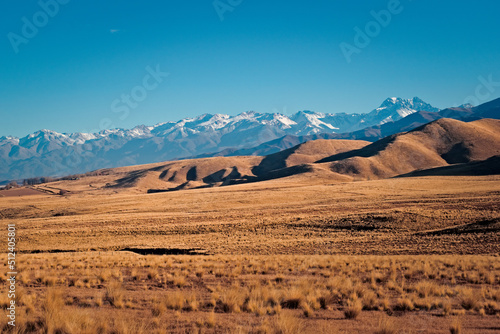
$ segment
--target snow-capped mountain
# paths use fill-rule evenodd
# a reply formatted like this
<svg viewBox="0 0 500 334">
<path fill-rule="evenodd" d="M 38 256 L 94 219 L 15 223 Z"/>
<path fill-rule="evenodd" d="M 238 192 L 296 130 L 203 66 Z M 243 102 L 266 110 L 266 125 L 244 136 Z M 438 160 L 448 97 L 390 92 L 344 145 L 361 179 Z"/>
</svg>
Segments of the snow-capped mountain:
<svg viewBox="0 0 500 334">
<path fill-rule="evenodd" d="M 374 124 L 371 125 L 381 125 L 389 122 L 393 122 L 397 121 L 418 111 L 423 111 L 436 112 L 440 110 L 426 103 L 417 97 L 410 99 L 402 99 L 393 97 L 385 100 L 380 107 L 369 113 L 365 119 L 366 122 Z"/>
<path fill-rule="evenodd" d="M 366 114 L 355 114 L 337 113 L 328 114 L 310 111 L 300 111 L 290 116 L 274 113 L 245 112 L 235 116 L 216 114 L 206 114 L 193 118 L 186 118 L 176 122 L 161 123 L 154 126 L 141 125 L 131 129 L 121 129 L 105 130 L 95 134 L 85 133 L 74 133 L 68 134 L 47 130 L 41 130 L 22 138 L 8 137 L 0 137 L 0 180 L 25 178 L 37 176 L 56 176 L 84 172 L 95 169 L 156 162 L 190 157 L 229 148 L 238 148 L 253 147 L 286 135 L 306 136 L 322 133 L 342 133 L 356 131 L 367 127 L 396 121 L 406 116 L 419 111 L 439 111 L 418 98 L 407 100 L 396 98 L 389 98 L 383 102 L 381 106 Z"/>
</svg>

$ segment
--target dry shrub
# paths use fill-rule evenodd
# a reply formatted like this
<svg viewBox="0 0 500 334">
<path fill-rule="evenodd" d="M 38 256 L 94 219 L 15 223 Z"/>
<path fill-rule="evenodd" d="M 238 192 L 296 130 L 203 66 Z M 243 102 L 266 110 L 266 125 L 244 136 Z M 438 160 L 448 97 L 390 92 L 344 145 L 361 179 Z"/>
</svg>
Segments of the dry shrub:
<svg viewBox="0 0 500 334">
<path fill-rule="evenodd" d="M 97 278 L 103 282 L 105 282 L 109 280 L 109 279 L 112 275 L 110 270 L 102 270 L 97 276 Z"/>
<path fill-rule="evenodd" d="M 264 303 L 262 300 L 254 299 L 253 298 L 245 302 L 245 311 L 249 312 L 254 313 L 259 316 L 265 315 L 267 311 Z"/>
<path fill-rule="evenodd" d="M 53 333 L 64 330 L 64 325 L 66 318 L 63 316 L 62 311 L 64 304 L 61 291 L 53 289 L 49 289 L 46 293 L 45 300 L 43 301 L 42 308 L 41 326 L 46 333 Z"/>
<path fill-rule="evenodd" d="M 189 311 L 197 311 L 199 307 L 199 303 L 196 295 L 193 291 L 185 300 L 185 305 L 184 310 Z"/>
<path fill-rule="evenodd" d="M 69 311 L 63 313 L 64 319 L 62 329 L 54 333 L 76 333 L 83 334 L 104 333 L 107 327 L 106 321 L 102 318 L 96 319 L 95 315 L 91 312 L 82 310 L 71 311 L 67 310 Z"/>
<path fill-rule="evenodd" d="M 68 286 L 74 286 L 78 288 L 81 288 L 85 286 L 83 285 L 85 285 L 83 281 L 79 279 L 71 279 L 69 282 Z"/>
<path fill-rule="evenodd" d="M 492 272 L 488 272 L 485 276 L 485 281 L 486 283 L 491 285 L 495 284 L 496 280 L 496 275 Z"/>
<path fill-rule="evenodd" d="M 389 317 L 384 315 L 379 319 L 378 326 L 374 333 L 375 334 L 395 334 L 399 331 L 393 319 Z"/>
<path fill-rule="evenodd" d="M 496 289 L 495 292 L 492 293 L 492 299 L 498 302 L 500 302 L 500 289 Z"/>
<path fill-rule="evenodd" d="M 208 328 L 214 328 L 216 324 L 216 321 L 215 312 L 212 311 L 208 316 L 207 319 L 206 324 Z"/>
<path fill-rule="evenodd" d="M 432 296 L 443 296 L 446 292 L 445 286 L 441 286 L 432 281 L 424 280 L 419 282 L 413 287 L 414 292 L 415 290 L 421 298 L 426 298 Z"/>
<path fill-rule="evenodd" d="M 450 333 L 451 334 L 461 334 L 462 332 L 462 322 L 460 318 L 456 317 L 451 321 L 450 328 L 449 327 Z"/>
<path fill-rule="evenodd" d="M 245 292 L 242 288 L 234 287 L 222 292 L 219 299 L 219 302 L 222 308 L 222 311 L 226 313 L 239 313 L 245 301 Z"/>
<path fill-rule="evenodd" d="M 368 290 L 364 291 L 362 299 L 363 307 L 363 309 L 368 310 L 374 310 L 378 309 L 380 303 L 379 303 L 377 294 L 372 290 Z"/>
<path fill-rule="evenodd" d="M 108 323 L 109 328 L 107 331 L 95 332 L 100 333 L 133 334 L 150 334 L 151 332 L 150 328 L 147 327 L 144 323 L 140 322 L 133 318 L 129 319 L 125 318 L 118 319 L 113 319 Z"/>
<path fill-rule="evenodd" d="M 314 311 L 312 307 L 311 307 L 309 303 L 304 302 L 302 303 L 301 303 L 300 307 L 303 311 L 303 313 L 305 317 L 311 317 L 313 315 Z"/>
<path fill-rule="evenodd" d="M 403 297 L 398 299 L 396 305 L 395 304 L 395 309 L 401 311 L 413 311 L 415 308 L 415 306 L 412 300 L 408 297 Z"/>
<path fill-rule="evenodd" d="M 288 290 L 285 295 L 282 302 L 281 303 L 281 307 L 289 309 L 297 309 L 299 308 L 301 304 L 305 303 L 305 299 L 302 291 L 298 288 L 294 287 L 294 288 Z"/>
<path fill-rule="evenodd" d="M 463 288 L 460 294 L 460 302 L 462 307 L 466 310 L 477 309 L 479 306 L 480 302 L 480 298 L 479 294 L 472 289 L 468 288 Z"/>
<path fill-rule="evenodd" d="M 185 299 L 183 294 L 179 291 L 174 291 L 176 292 L 167 293 L 165 297 L 165 304 L 168 309 L 179 310 L 183 309 L 184 307 Z"/>
<path fill-rule="evenodd" d="M 347 320 L 348 319 L 355 319 L 361 314 L 363 306 L 362 301 L 356 297 L 349 299 L 346 306 L 344 310 L 344 314 Z"/>
<path fill-rule="evenodd" d="M 326 282 L 326 286 L 332 293 L 337 293 L 343 296 L 349 296 L 354 290 L 354 284 L 352 280 L 348 277 L 340 276 L 334 276 L 336 277 L 332 277 Z"/>
<path fill-rule="evenodd" d="M 103 301 L 102 296 L 98 296 L 96 297 L 95 297 L 94 301 L 96 306 L 99 307 L 101 307 L 103 305 Z"/>
<path fill-rule="evenodd" d="M 243 308 L 245 311 L 254 313 L 257 315 L 261 316 L 265 314 L 272 314 L 276 313 L 276 308 L 279 307 L 279 297 L 276 290 L 272 289 L 268 287 L 263 287 L 259 284 L 251 287 L 248 293 L 245 298 Z"/>
<path fill-rule="evenodd" d="M 86 308 L 92 307 L 94 304 L 91 298 L 83 298 L 85 299 L 81 299 L 78 304 L 79 307 Z"/>
<path fill-rule="evenodd" d="M 451 300 L 446 299 L 440 303 L 440 305 L 443 311 L 443 315 L 446 316 L 450 314 L 452 310 L 452 305 L 450 301 Z"/>
<path fill-rule="evenodd" d="M 261 327 L 261 331 L 266 334 L 302 334 L 306 328 L 304 322 L 300 319 L 294 316 L 291 311 L 286 312 L 281 313 L 270 321 L 265 321 Z"/>
<path fill-rule="evenodd" d="M 186 277 L 187 276 L 175 274 L 168 282 L 180 288 L 186 285 L 187 281 Z"/>
<path fill-rule="evenodd" d="M 441 301 L 438 299 L 433 299 L 429 297 L 425 297 L 427 298 L 416 298 L 413 300 L 414 306 L 418 309 L 424 309 L 428 311 L 437 308 L 441 305 Z"/>
<path fill-rule="evenodd" d="M 48 276 L 43 279 L 43 284 L 47 286 L 48 287 L 52 287 L 56 285 L 57 281 L 57 277 L 52 276 Z"/>
<path fill-rule="evenodd" d="M 159 273 L 157 268 L 150 268 L 147 273 L 147 278 L 150 280 L 155 280 L 159 278 Z"/>
<path fill-rule="evenodd" d="M 16 292 L 14 300 L 15 300 L 16 305 L 20 306 L 24 305 L 24 298 L 26 294 L 25 288 L 21 286 L 18 285 L 16 288 Z"/>
<path fill-rule="evenodd" d="M 153 300 L 152 303 L 151 312 L 154 317 L 159 317 L 165 313 L 166 309 L 166 305 L 158 300 Z"/>
<path fill-rule="evenodd" d="M 120 282 L 113 281 L 106 287 L 105 294 L 105 301 L 109 302 L 111 305 L 117 308 L 123 308 L 124 306 L 124 291 Z"/>
</svg>

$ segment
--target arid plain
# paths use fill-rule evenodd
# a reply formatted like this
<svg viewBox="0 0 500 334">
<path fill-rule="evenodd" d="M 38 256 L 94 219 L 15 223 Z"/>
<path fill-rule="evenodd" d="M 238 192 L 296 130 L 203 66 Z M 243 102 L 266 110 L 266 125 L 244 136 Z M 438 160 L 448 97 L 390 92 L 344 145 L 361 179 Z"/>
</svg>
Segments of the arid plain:
<svg viewBox="0 0 500 334">
<path fill-rule="evenodd" d="M 468 123 L 465 133 L 456 130 L 464 124 L 440 120 L 429 127 L 376 144 L 357 141 L 314 141 L 271 157 L 212 158 L 103 170 L 37 186 L 0 191 L 0 218 L 3 224 L 16 224 L 18 255 L 17 326 L 11 331 L 3 316 L 2 329 L 16 333 L 404 333 L 498 333 L 500 329 L 500 175 L 496 174 L 498 155 L 498 122 Z M 453 126 L 454 140 L 430 141 L 438 127 L 438 138 L 445 138 L 441 129 Z M 420 150 L 405 160 L 399 158 L 407 145 Z M 447 163 L 465 156 L 470 159 L 459 164 Z M 471 168 L 483 171 L 485 175 L 470 175 Z M 2 289 L 8 289 L 5 273 L 1 278 Z M 489 145 L 476 145 L 485 138 L 491 138 Z M 413 144 L 419 137 L 427 146 Z M 3 294 L 2 308 L 10 302 Z M 6 237 L 0 245 L 7 250 Z"/>
<path fill-rule="evenodd" d="M 70 195 L 2 196 L 2 219 L 18 226 L 19 267 L 20 317 L 30 329 L 56 333 L 132 332 L 248 332 L 291 333 L 305 330 L 336 333 L 366 332 L 447 333 L 454 322 L 460 322 L 464 332 L 493 333 L 500 329 L 500 287 L 499 232 L 500 176 L 464 177 L 423 177 L 339 183 L 318 179 L 297 178 L 225 187 L 150 194 L 131 190 L 121 191 L 98 188 L 107 178 L 95 176 L 53 185 L 71 190 Z"/>
</svg>

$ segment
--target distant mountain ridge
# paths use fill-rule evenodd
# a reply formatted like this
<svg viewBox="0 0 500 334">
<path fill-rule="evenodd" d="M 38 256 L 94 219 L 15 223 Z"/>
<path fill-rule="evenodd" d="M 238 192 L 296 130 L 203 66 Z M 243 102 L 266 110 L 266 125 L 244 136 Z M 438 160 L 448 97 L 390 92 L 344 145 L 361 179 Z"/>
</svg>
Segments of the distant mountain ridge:
<svg viewBox="0 0 500 334">
<path fill-rule="evenodd" d="M 230 148 L 218 152 L 196 156 L 197 158 L 217 156 L 260 155 L 265 155 L 272 154 L 311 140 L 322 139 L 339 139 L 362 140 L 374 142 L 387 136 L 402 132 L 410 131 L 420 126 L 442 118 L 447 118 L 465 121 L 471 121 L 485 118 L 500 119 L 500 98 L 475 107 L 468 105 L 444 109 L 436 112 L 418 111 L 411 114 L 394 122 L 389 122 L 346 133 L 323 133 L 303 136 L 287 135 L 262 144 L 254 147 L 240 149 Z"/>
<path fill-rule="evenodd" d="M 10 137 L 0 137 L 0 180 L 17 179 L 39 176 L 57 176 L 83 172 L 90 170 L 187 158 L 206 153 L 220 151 L 229 148 L 241 148 L 254 147 L 266 142 L 288 135 L 301 136 L 309 136 L 324 133 L 334 134 L 355 131 L 368 127 L 392 122 L 419 111 L 437 111 L 437 109 L 418 98 L 409 99 L 389 98 L 377 108 L 367 114 L 330 114 L 308 111 L 300 111 L 290 116 L 274 113 L 245 112 L 235 116 L 216 114 L 206 114 L 173 122 L 160 123 L 154 126 L 141 125 L 131 129 L 121 129 L 105 130 L 95 134 L 85 133 L 61 133 L 44 129 L 22 138 Z"/>
</svg>

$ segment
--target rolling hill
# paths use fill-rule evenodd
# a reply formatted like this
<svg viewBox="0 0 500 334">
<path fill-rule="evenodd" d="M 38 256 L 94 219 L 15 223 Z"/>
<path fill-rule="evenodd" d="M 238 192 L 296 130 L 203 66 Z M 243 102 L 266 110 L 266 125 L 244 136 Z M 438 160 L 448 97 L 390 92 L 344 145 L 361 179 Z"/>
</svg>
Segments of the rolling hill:
<svg viewBox="0 0 500 334">
<path fill-rule="evenodd" d="M 320 163 L 330 163 L 331 170 L 338 173 L 366 179 L 391 177 L 411 172 L 418 169 L 426 169 L 445 166 L 458 163 L 464 163 L 476 160 L 483 160 L 500 153 L 500 120 L 484 119 L 468 123 L 450 119 L 441 119 L 411 131 L 387 137 L 361 149 L 328 157 L 317 162 Z"/>
<path fill-rule="evenodd" d="M 444 173 L 466 173 L 473 176 L 477 168 L 477 174 L 495 174 L 498 168 L 495 164 L 500 154 L 500 120 L 486 119 L 469 122 L 464 122 L 451 119 L 440 119 L 410 131 L 390 136 L 373 143 L 365 141 L 319 139 L 300 144 L 292 148 L 266 156 L 216 157 L 185 160 L 106 170 L 109 180 L 105 188 L 112 189 L 137 189 L 141 191 L 157 192 L 219 186 L 286 178 L 303 178 L 344 182 L 388 178 L 396 176 L 429 175 Z"/>
</svg>

